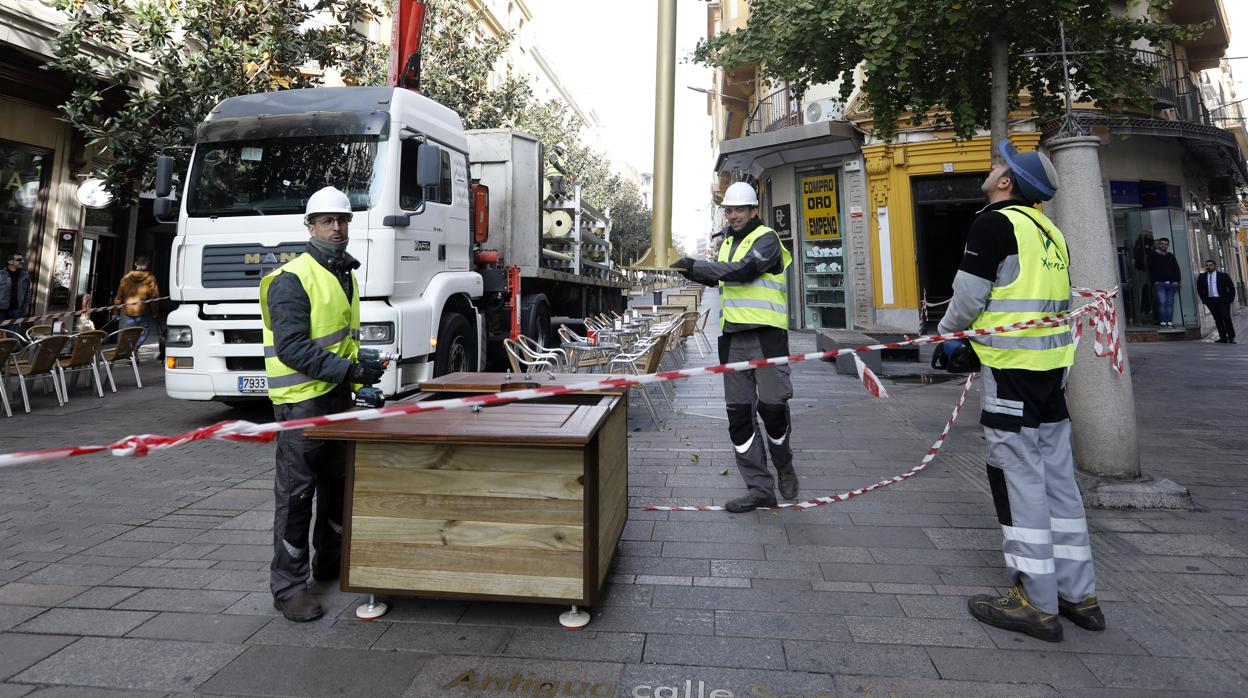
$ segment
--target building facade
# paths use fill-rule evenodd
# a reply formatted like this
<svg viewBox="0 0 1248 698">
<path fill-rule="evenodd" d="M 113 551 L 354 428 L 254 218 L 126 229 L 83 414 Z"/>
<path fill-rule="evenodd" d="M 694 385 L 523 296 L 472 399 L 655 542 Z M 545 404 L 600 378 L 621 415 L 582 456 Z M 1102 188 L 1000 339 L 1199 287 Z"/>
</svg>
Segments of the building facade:
<svg viewBox="0 0 1248 698">
<path fill-rule="evenodd" d="M 707 108 L 715 118 L 712 137 L 718 156 L 711 190 L 714 197 L 736 178 L 758 183 L 763 192 L 765 221 L 774 224 L 778 212 L 792 213 L 793 231 L 785 240 L 801 263 L 791 283 L 794 298 L 792 328 L 842 327 L 883 334 L 916 333 L 933 329 L 942 315 L 974 216 L 985 203 L 979 186 L 992 164 L 989 133 L 958 141 L 950 131 L 905 122 L 889 143 L 871 137 L 872 115 L 854 92 L 843 109 L 837 97 L 839 85 L 814 85 L 798 103 L 784 86 L 762 86 L 755 66 L 741 66 L 732 71 L 717 71 Z M 1106 195 L 1106 214 L 1112 221 L 1129 336 L 1139 339 L 1156 338 L 1155 300 L 1145 269 L 1155 240 L 1168 236 L 1184 273 L 1173 321 L 1194 336 L 1212 331 L 1212 320 L 1198 301 L 1193 281 L 1206 259 L 1212 258 L 1242 286 L 1244 279 L 1244 238 L 1248 225 L 1240 194 L 1248 188 L 1241 105 L 1226 106 L 1236 99 L 1228 69 L 1220 63 L 1230 41 L 1222 0 L 1176 0 L 1169 11 L 1175 22 L 1208 25 L 1202 37 L 1172 46 L 1140 48 L 1140 57 L 1156 67 L 1151 106 L 1129 113 L 1104 113 L 1091 104 L 1076 105 L 1077 121 L 1103 140 L 1100 160 Z M 845 237 L 830 246 L 809 234 L 812 210 L 807 190 L 820 176 L 835 175 L 837 190 L 835 218 Z M 1036 150 L 1059 124 L 1039 124 L 1024 94 L 1018 111 L 1009 115 L 1011 141 L 1021 150 Z M 749 6 L 739 0 L 723 0 L 708 7 L 708 33 L 744 27 Z M 839 267 L 820 259 L 824 247 L 838 248 Z M 843 303 L 843 309 L 825 310 L 827 302 Z"/>
</svg>

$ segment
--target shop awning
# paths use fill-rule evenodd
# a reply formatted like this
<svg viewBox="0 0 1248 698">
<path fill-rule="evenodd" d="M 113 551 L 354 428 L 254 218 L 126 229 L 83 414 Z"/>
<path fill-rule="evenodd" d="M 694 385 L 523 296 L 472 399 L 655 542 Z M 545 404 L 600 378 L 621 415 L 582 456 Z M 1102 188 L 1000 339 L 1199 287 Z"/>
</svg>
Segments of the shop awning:
<svg viewBox="0 0 1248 698">
<path fill-rule="evenodd" d="M 852 154 L 860 150 L 860 141 L 857 133 L 850 123 L 842 121 L 823 121 L 814 123 L 798 125 L 721 142 L 715 165 L 715 171 L 739 170 L 748 172 L 756 178 L 761 176 L 764 171 L 786 164 L 800 163 Z"/>
</svg>

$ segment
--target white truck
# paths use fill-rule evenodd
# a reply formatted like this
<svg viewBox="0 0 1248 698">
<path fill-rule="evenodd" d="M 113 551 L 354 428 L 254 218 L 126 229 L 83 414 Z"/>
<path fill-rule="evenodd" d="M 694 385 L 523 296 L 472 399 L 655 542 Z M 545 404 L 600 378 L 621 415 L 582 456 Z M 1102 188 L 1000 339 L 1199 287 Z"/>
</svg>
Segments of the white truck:
<svg viewBox="0 0 1248 698">
<path fill-rule="evenodd" d="M 502 339 L 522 333 L 549 346 L 552 320 L 571 321 L 609 310 L 621 311 L 627 298 L 627 281 L 602 260 L 609 245 L 602 215 L 577 201 L 572 232 L 558 239 L 543 232 L 542 148 L 534 136 L 505 129 L 465 132 L 456 113 L 411 90 L 392 87 L 343 87 L 285 91 L 236 97 L 221 102 L 200 126 L 180 199 L 171 258 L 170 295 L 181 304 L 167 319 L 166 391 L 173 398 L 233 402 L 266 396 L 258 289 L 261 277 L 303 251 L 309 235 L 302 219 L 308 195 L 329 184 L 346 192 L 354 210 L 348 252 L 358 259 L 362 344 L 399 355 L 378 385 L 388 396 L 410 391 L 421 381 L 453 371 L 503 367 Z M 162 155 L 158 162 L 157 192 L 169 192 L 173 161 Z M 157 215 L 172 218 L 174 199 L 157 200 Z"/>
</svg>

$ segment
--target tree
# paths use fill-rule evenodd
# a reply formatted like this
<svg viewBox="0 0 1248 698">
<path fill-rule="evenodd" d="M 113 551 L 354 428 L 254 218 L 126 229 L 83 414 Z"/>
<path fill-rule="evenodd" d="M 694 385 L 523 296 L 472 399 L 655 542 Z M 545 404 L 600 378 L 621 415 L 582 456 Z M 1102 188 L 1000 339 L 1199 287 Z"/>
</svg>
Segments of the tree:
<svg viewBox="0 0 1248 698">
<path fill-rule="evenodd" d="M 454 0 L 428 0 L 425 35 L 422 50 L 421 93 L 459 113 L 465 129 L 494 128 L 513 125 L 518 117 L 532 102 L 532 91 L 525 80 L 512 74 L 502 79 L 496 87 L 489 87 L 491 71 L 504 56 L 512 38 L 510 34 L 480 38 L 476 36 L 482 12 L 466 10 L 465 4 Z"/>
<path fill-rule="evenodd" d="M 325 69 L 336 69 L 346 81 L 367 84 L 381 78 L 384 52 L 352 28 L 372 19 L 373 6 L 364 0 L 187 0 L 180 2 L 111 0 L 58 0 L 57 6 L 67 17 L 56 40 L 56 56 L 47 66 L 67 74 L 75 89 L 61 108 L 63 118 L 86 136 L 88 145 L 96 148 L 103 165 L 95 171 L 121 203 L 132 203 L 147 186 L 154 157 L 163 147 L 191 145 L 195 127 L 220 100 L 242 94 L 319 85 Z"/>
<path fill-rule="evenodd" d="M 1108 0 L 807 0 L 752 0 L 746 28 L 703 40 L 695 51 L 695 60 L 723 68 L 757 63 L 768 77 L 789 82 L 800 95 L 808 86 L 841 80 L 842 97 L 848 98 L 853 90 L 855 69 L 862 67 L 861 92 L 873 114 L 876 136 L 891 141 L 905 115 L 913 126 L 931 120 L 937 126 L 951 126 L 959 138 L 970 139 L 977 129 L 989 124 L 994 145 L 1005 137 L 1007 114 L 1018 106 L 1024 88 L 1041 120 L 1060 114 L 1063 79 L 1060 63 L 1047 59 L 1031 59 L 1021 55 L 1030 51 L 1047 52 L 1058 38 L 1058 21 L 1063 20 L 1069 41 L 1097 54 L 1080 56 L 1079 69 L 1071 74 L 1077 101 L 1093 101 L 1106 110 L 1145 102 L 1148 88 L 1157 78 L 1156 68 L 1140 58 L 1133 42 L 1143 40 L 1154 45 L 1199 35 L 1200 28 L 1171 24 L 1164 15 L 1172 0 L 1137 0 L 1147 3 L 1147 18 L 1132 18 L 1116 13 Z"/>
<path fill-rule="evenodd" d="M 652 223 L 637 184 L 612 172 L 610 161 L 602 154 L 581 144 L 580 137 L 584 127 L 584 121 L 564 103 L 552 100 L 533 104 L 520 115 L 517 126 L 537 136 L 549 152 L 556 143 L 563 142 L 567 145 L 566 162 L 573 182 L 581 185 L 583 198 L 592 205 L 602 209 L 609 209 L 612 226 L 612 258 L 623 265 L 629 264 L 649 247 Z"/>
</svg>

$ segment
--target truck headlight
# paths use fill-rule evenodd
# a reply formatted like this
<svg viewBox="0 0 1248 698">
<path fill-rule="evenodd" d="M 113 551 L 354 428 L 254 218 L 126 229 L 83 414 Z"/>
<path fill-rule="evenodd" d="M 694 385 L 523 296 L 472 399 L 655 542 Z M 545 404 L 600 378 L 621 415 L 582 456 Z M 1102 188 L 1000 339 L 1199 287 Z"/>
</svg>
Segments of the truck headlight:
<svg viewBox="0 0 1248 698">
<path fill-rule="evenodd" d="M 362 323 L 360 330 L 360 340 L 361 344 L 391 344 L 394 340 L 394 324 L 390 322 L 382 322 L 380 323 Z"/>
<path fill-rule="evenodd" d="M 192 346 L 192 329 L 188 326 L 168 326 L 166 330 L 166 345 L 169 347 L 188 347 Z"/>
</svg>

